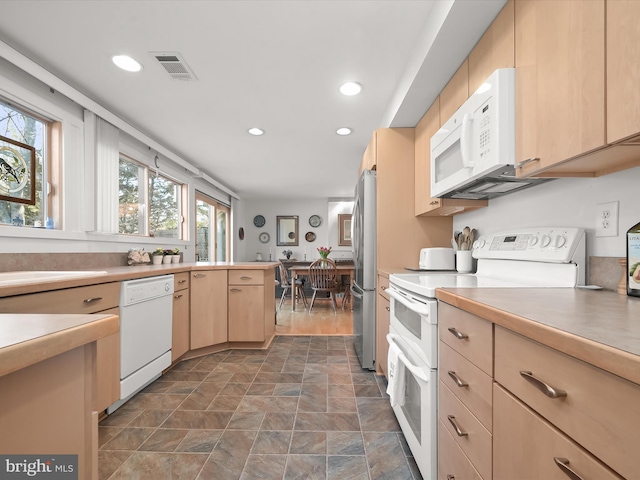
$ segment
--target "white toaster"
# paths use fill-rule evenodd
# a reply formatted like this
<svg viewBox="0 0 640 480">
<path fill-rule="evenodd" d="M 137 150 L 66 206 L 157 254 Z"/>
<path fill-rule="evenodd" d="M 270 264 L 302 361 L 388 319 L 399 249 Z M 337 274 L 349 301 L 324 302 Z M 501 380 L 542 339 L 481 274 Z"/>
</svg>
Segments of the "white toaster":
<svg viewBox="0 0 640 480">
<path fill-rule="evenodd" d="M 455 270 L 455 254 L 453 248 L 446 248 L 436 247 L 434 248 L 424 248 L 420 250 L 419 268 L 422 270 Z"/>
</svg>

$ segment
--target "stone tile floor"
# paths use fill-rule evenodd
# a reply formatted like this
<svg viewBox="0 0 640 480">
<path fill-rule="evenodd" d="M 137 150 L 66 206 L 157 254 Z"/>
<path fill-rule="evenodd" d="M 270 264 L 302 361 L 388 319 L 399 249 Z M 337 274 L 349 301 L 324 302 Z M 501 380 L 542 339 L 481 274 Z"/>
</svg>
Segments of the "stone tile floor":
<svg viewBox="0 0 640 480">
<path fill-rule="evenodd" d="M 148 480 L 305 479 L 363 480 L 368 479 L 421 480 L 420 474 L 384 392 L 386 387 L 385 379 L 360 368 L 350 336 L 278 336 L 268 350 L 232 350 L 185 361 L 146 388 L 102 422 L 99 427 L 99 476 L 100 480 L 133 479 Z"/>
</svg>

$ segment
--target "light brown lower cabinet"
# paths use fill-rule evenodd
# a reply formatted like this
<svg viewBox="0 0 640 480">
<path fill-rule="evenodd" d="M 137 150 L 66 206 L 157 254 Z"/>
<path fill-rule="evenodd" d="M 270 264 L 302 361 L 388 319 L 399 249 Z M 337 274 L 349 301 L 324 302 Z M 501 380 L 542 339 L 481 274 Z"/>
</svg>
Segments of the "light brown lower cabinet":
<svg viewBox="0 0 640 480">
<path fill-rule="evenodd" d="M 439 441 L 438 456 L 438 480 L 450 480 L 454 479 L 465 480 L 484 480 L 473 466 L 471 462 L 457 444 L 441 420 L 438 420 L 438 437 Z"/>
<path fill-rule="evenodd" d="M 190 303 L 191 315 L 190 348 L 195 349 L 223 343 L 228 341 L 227 320 L 227 270 L 197 270 L 191 272 L 190 283 Z"/>
<path fill-rule="evenodd" d="M 190 301 L 189 288 L 174 291 L 173 301 L 172 336 L 172 362 L 176 360 L 189 350 L 190 340 L 190 325 L 189 319 Z"/>
<path fill-rule="evenodd" d="M 230 342 L 261 342 L 270 341 L 275 332 L 275 269 L 271 270 L 228 270 L 228 329 Z"/>
<path fill-rule="evenodd" d="M 384 374 L 386 378 L 388 375 L 387 359 L 389 346 L 386 337 L 389 332 L 390 318 L 390 300 L 386 290 L 389 286 L 389 282 L 388 278 L 378 274 L 376 318 L 376 370 L 378 374 Z"/>
<path fill-rule="evenodd" d="M 498 384 L 494 384 L 493 476 L 494 480 L 564 480 L 573 479 L 596 480 L 620 480 L 621 478 L 601 463 L 594 457 L 509 393 Z"/>
</svg>

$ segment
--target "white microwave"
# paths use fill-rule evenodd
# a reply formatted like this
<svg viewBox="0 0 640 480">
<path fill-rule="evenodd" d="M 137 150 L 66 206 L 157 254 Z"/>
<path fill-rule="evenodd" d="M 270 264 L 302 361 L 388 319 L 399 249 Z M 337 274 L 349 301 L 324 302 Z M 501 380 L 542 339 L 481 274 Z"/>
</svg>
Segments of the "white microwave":
<svg viewBox="0 0 640 480">
<path fill-rule="evenodd" d="M 495 71 L 478 89 L 433 136 L 430 141 L 431 175 L 431 197 L 438 197 L 476 199 L 487 199 L 525 188 L 549 179 L 515 179 L 515 68 L 503 68 Z"/>
</svg>

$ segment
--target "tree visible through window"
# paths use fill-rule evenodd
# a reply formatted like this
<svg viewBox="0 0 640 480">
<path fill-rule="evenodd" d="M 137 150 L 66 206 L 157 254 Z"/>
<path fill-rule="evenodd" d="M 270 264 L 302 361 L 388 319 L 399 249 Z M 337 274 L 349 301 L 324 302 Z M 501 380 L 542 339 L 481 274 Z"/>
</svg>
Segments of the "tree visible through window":
<svg viewBox="0 0 640 480">
<path fill-rule="evenodd" d="M 177 239 L 182 238 L 181 207 L 181 185 L 162 175 L 157 175 L 146 167 L 134 161 L 121 157 L 119 167 L 119 233 L 133 235 L 148 235 L 154 237 L 172 238 Z"/>
<path fill-rule="evenodd" d="M 36 205 L 28 205 L 4 200 L 0 201 L 0 223 L 30 226 L 43 226 L 47 212 L 46 193 L 43 187 L 46 183 L 47 174 L 46 163 L 47 153 L 46 148 L 49 131 L 50 123 L 4 102 L 0 101 L 0 135 L 33 147 L 36 151 Z M 5 159 L 0 155 L 0 174 L 7 173 L 1 168 Z"/>
<path fill-rule="evenodd" d="M 196 193 L 196 257 L 197 261 L 229 261 L 230 241 L 228 234 L 230 219 L 230 208 L 219 203 L 201 194 Z"/>
</svg>

